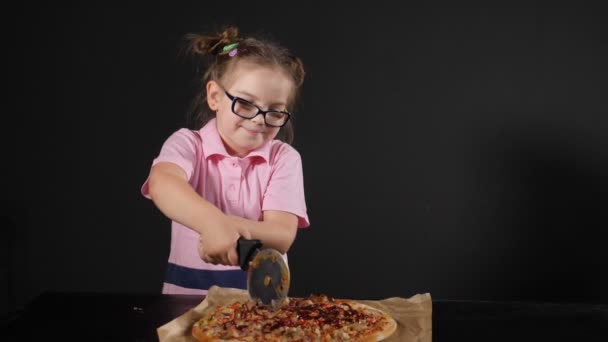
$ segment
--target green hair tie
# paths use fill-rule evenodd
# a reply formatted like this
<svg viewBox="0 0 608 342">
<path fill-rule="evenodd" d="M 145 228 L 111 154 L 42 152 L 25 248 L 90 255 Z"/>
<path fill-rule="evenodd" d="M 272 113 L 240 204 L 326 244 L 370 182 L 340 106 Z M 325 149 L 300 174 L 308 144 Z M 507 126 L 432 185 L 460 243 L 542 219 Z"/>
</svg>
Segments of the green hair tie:
<svg viewBox="0 0 608 342">
<path fill-rule="evenodd" d="M 239 45 L 238 41 L 237 43 L 233 43 L 225 46 L 223 47 L 222 51 L 225 52 L 232 50 L 238 46 Z"/>
</svg>

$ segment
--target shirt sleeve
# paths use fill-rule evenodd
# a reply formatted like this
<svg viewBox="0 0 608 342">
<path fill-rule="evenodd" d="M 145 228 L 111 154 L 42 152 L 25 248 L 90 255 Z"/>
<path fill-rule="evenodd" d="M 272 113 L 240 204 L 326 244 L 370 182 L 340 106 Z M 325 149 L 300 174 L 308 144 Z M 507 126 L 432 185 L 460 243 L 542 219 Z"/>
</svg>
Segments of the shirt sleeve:
<svg viewBox="0 0 608 342">
<path fill-rule="evenodd" d="M 196 134 L 190 130 L 183 128 L 172 134 L 164 143 L 158 156 L 152 161 L 152 167 L 161 162 L 170 162 L 180 167 L 186 174 L 188 179 L 190 179 L 194 170 L 198 145 L 199 147 Z M 150 199 L 148 184 L 149 182 L 149 175 L 141 188 L 141 192 L 144 197 Z"/>
<path fill-rule="evenodd" d="M 298 218 L 298 228 L 304 228 L 310 225 L 307 213 L 304 190 L 302 161 L 299 153 L 288 145 L 288 147 L 279 152 L 272 168 L 270 179 L 263 197 L 262 211 L 275 210 L 289 212 L 295 214 Z"/>
</svg>

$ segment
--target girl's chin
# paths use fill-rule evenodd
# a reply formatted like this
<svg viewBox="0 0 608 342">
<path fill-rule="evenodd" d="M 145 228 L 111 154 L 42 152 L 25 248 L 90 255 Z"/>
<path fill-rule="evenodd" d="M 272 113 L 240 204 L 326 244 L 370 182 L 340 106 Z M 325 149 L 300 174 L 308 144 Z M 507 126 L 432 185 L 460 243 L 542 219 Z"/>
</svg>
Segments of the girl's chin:
<svg viewBox="0 0 608 342">
<path fill-rule="evenodd" d="M 244 132 L 239 138 L 241 144 L 245 145 L 249 145 L 262 144 L 264 140 L 262 134 L 252 134 L 248 132 Z"/>
</svg>

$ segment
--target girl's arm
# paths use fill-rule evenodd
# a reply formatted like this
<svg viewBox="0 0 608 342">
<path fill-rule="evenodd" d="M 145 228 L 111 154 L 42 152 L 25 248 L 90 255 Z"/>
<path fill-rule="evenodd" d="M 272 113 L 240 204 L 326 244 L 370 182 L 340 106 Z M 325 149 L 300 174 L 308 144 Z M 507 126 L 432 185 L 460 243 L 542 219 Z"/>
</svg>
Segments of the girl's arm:
<svg viewBox="0 0 608 342">
<path fill-rule="evenodd" d="M 232 217 L 242 226 L 248 228 L 252 239 L 258 239 L 262 241 L 265 247 L 273 248 L 282 253 L 286 253 L 288 251 L 295 239 L 297 231 L 298 217 L 292 213 L 274 210 L 270 210 L 263 213 L 263 221 L 254 221 L 238 217 Z"/>
<path fill-rule="evenodd" d="M 296 150 L 285 144 L 277 153 L 273 166 L 271 179 L 266 189 L 262 205 L 263 211 L 263 217 L 261 221 L 255 221 L 240 219 L 249 230 L 253 238 L 261 240 L 265 247 L 273 248 L 283 253 L 288 251 L 295 239 L 299 224 L 306 227 L 307 223 L 306 209 L 304 197 L 303 176 L 301 157 Z M 303 222 L 299 222 L 301 216 Z"/>
<path fill-rule="evenodd" d="M 188 182 L 186 174 L 180 167 L 172 163 L 162 162 L 157 164 L 152 168 L 149 180 L 149 193 L 154 203 L 164 215 L 173 220 L 200 233 L 205 254 L 201 256 L 206 262 L 237 265 L 239 260 L 236 254 L 236 242 L 239 237 L 251 238 L 246 225 L 234 224 L 232 218 L 226 215 L 219 209 L 196 193 Z"/>
</svg>

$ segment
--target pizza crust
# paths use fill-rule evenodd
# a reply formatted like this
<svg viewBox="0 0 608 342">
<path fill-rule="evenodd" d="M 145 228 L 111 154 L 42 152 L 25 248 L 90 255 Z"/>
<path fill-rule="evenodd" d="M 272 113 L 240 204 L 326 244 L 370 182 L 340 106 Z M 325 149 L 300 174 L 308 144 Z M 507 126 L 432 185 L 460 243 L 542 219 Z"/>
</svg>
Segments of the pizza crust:
<svg viewBox="0 0 608 342">
<path fill-rule="evenodd" d="M 193 325 L 192 331 L 192 335 L 197 341 L 202 342 L 211 342 L 220 341 L 222 340 L 218 340 L 213 337 L 206 334 L 201 330 L 196 327 L 198 322 Z"/>
<path fill-rule="evenodd" d="M 364 342 L 381 341 L 386 339 L 392 335 L 396 331 L 397 327 L 397 322 L 387 313 L 379 309 L 370 306 L 365 304 L 354 301 L 349 301 L 341 300 L 350 304 L 353 308 L 358 309 L 362 309 L 366 311 L 372 311 L 377 313 L 385 318 L 387 322 L 384 326 L 382 330 L 360 339 L 355 340 L 355 342 Z"/>
</svg>

